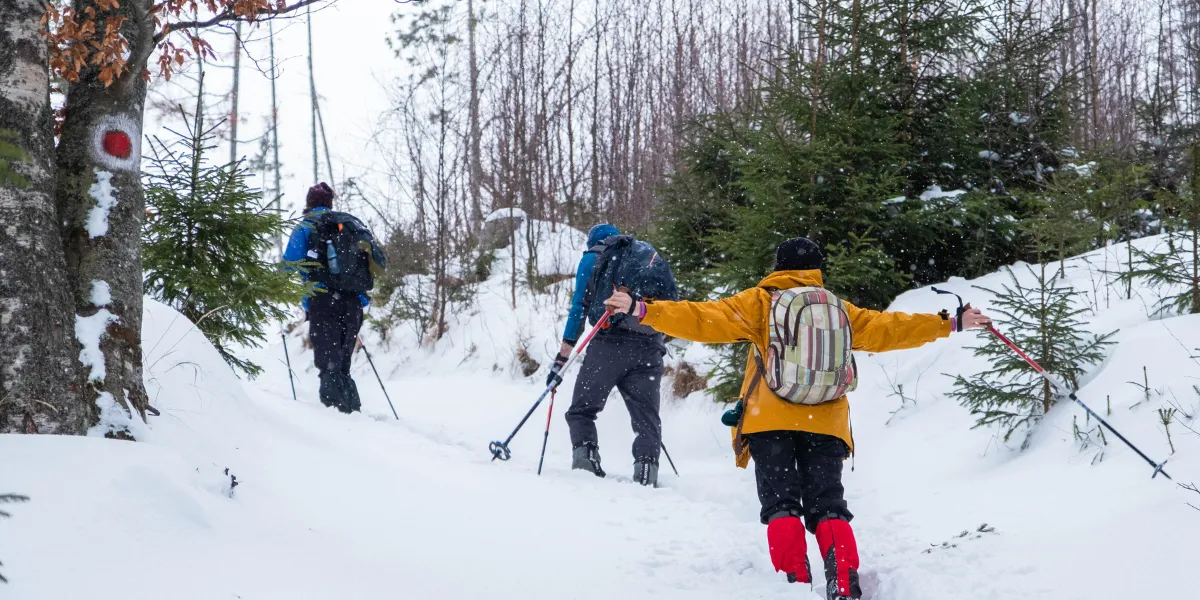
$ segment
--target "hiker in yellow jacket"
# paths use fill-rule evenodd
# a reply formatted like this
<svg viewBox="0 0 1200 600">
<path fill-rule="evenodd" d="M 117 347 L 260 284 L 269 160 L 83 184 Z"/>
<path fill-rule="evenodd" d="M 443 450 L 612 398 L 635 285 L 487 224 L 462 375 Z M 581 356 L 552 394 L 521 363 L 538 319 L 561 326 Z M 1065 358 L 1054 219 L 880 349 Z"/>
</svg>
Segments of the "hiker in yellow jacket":
<svg viewBox="0 0 1200 600">
<path fill-rule="evenodd" d="M 755 287 L 721 300 L 706 302 L 635 301 L 627 294 L 616 292 L 605 302 L 610 311 L 635 315 L 641 323 L 670 336 L 706 343 L 750 342 L 752 346 L 737 408 L 727 415 L 733 431 L 737 465 L 744 468 L 754 459 L 762 523 L 766 524 L 771 557 L 776 570 L 786 573 L 790 582 L 812 582 L 806 554 L 805 526 L 815 535 L 825 566 L 828 600 L 861 598 L 858 576 L 859 559 L 841 479 L 842 462 L 854 448 L 845 393 L 857 379 L 851 350 L 878 352 L 916 347 L 965 329 L 985 327 L 991 320 L 975 308 L 958 315 L 882 312 L 858 308 L 831 295 L 822 288 L 823 253 L 815 243 L 805 238 L 793 238 L 778 246 L 774 271 Z M 799 322 L 801 314 L 806 315 L 803 330 Z M 760 378 L 760 369 L 771 376 Z"/>
</svg>

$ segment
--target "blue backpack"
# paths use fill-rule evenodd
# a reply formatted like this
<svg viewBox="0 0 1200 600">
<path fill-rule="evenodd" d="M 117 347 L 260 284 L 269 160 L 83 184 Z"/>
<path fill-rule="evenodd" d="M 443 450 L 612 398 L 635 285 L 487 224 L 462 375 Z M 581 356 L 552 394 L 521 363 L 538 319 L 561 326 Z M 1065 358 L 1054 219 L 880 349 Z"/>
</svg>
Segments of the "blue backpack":
<svg viewBox="0 0 1200 600">
<path fill-rule="evenodd" d="M 583 300 L 589 323 L 595 325 L 605 314 L 604 301 L 610 296 L 614 288 L 626 287 L 635 301 L 644 299 L 667 300 L 675 301 L 679 299 L 676 283 L 668 262 L 649 244 L 627 235 L 618 235 L 607 238 L 587 251 L 596 255 L 592 273 L 587 286 Z M 614 327 L 648 335 L 657 334 L 655 330 L 626 315 L 616 315 L 609 320 Z"/>
</svg>

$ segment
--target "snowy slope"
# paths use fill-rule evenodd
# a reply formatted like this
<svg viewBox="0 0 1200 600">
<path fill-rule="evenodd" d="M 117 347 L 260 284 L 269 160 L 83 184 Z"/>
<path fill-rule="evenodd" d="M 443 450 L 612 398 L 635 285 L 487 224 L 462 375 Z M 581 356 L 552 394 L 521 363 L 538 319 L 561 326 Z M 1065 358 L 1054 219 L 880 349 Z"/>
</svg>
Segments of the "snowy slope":
<svg viewBox="0 0 1200 600">
<path fill-rule="evenodd" d="M 363 355 L 353 367 L 364 401 L 364 414 L 344 416 L 317 402 L 316 374 L 297 330 L 288 340 L 299 401 L 293 401 L 279 342 L 251 354 L 268 371 L 256 382 L 240 382 L 188 322 L 169 308 L 147 301 L 145 325 L 147 384 L 154 405 L 162 410 L 142 444 L 91 438 L 0 436 L 0 489 L 32 496 L 0 524 L 0 569 L 10 580 L 0 598 L 283 598 L 821 598 L 817 591 L 787 584 L 771 570 L 751 472 L 734 469 L 718 408 L 701 394 L 664 403 L 664 439 L 683 476 L 662 469 L 663 487 L 654 491 L 628 483 L 630 431 L 622 402 L 615 396 L 599 422 L 605 465 L 616 478 L 604 480 L 568 471 L 570 450 L 562 415 L 570 399 L 571 376 L 556 402 L 545 473 L 535 476 L 545 418 L 544 405 L 514 441 L 511 462 L 491 462 L 486 443 L 505 437 L 536 397 L 545 371 L 521 379 L 514 357 L 519 344 L 542 362 L 554 353 L 570 284 L 565 281 L 539 297 L 520 291 L 512 309 L 507 250 L 501 251 L 474 308 L 457 314 L 445 339 L 432 347 L 417 345 L 417 333 L 398 329 L 386 345 L 372 332 L 366 340 L 401 419 L 395 421 Z M 859 357 L 863 383 L 851 399 L 858 454 L 845 480 L 862 551 L 864 588 L 871 600 L 1141 598 L 1150 584 L 1154 597 L 1198 598 L 1191 572 L 1200 514 L 1185 505 L 1189 498 L 1120 445 L 1080 450 L 1070 431 L 1079 409 L 1063 405 L 1050 414 L 1024 453 L 1003 446 L 991 430 L 972 430 L 970 414 L 942 395 L 951 387 L 945 373 L 969 373 L 982 365 L 964 349 L 976 341 L 966 334 L 915 350 Z M 1157 459 L 1169 452 L 1154 409 L 1168 398 L 1194 412 L 1200 401 L 1191 387 L 1200 369 L 1179 340 L 1200 340 L 1200 317 L 1149 321 L 1142 301 L 1118 301 L 1115 291 L 1093 319 L 1098 332 L 1120 327 L 1117 345 L 1079 394 L 1101 410 L 1111 394 L 1113 424 Z M 1200 480 L 1200 437 L 1179 426 L 1168 471 L 1179 480 Z M 934 311 L 946 306 L 945 297 L 915 290 L 896 299 L 897 310 Z M 583 234 L 568 229 L 549 236 L 562 241 L 548 256 L 570 268 Z M 997 286 L 1006 276 L 998 273 L 974 282 L 952 281 L 946 285 L 986 308 L 988 297 L 970 285 Z M 903 384 L 917 401 L 896 414 L 889 379 Z M 1139 380 L 1146 364 L 1155 393 L 1149 405 L 1128 381 Z M 1099 276 L 1076 259 L 1069 276 L 1082 283 Z M 685 354 L 696 365 L 708 349 L 690 345 Z M 957 539 L 987 523 L 994 531 Z M 230 492 L 227 467 L 240 484 Z"/>
</svg>

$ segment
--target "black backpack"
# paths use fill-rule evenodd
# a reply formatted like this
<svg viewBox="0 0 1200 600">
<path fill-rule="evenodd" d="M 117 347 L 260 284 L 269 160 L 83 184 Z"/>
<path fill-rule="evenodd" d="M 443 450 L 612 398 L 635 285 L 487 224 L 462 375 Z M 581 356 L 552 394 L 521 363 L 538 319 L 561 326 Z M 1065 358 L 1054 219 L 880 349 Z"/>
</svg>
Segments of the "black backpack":
<svg viewBox="0 0 1200 600">
<path fill-rule="evenodd" d="M 309 280 L 320 282 L 327 290 L 354 293 L 366 293 L 374 288 L 374 272 L 386 268 L 386 260 L 376 244 L 372 233 L 358 218 L 346 213 L 327 211 L 314 218 L 306 219 L 305 223 L 312 227 L 309 237 L 307 258 L 318 264 L 309 268 L 308 275 Z"/>
<path fill-rule="evenodd" d="M 583 303 L 586 309 L 589 322 L 594 325 L 601 319 L 605 312 L 603 301 L 610 296 L 614 288 L 626 287 L 635 301 L 648 298 L 674 301 L 679 299 L 675 279 L 668 263 L 650 244 L 627 235 L 619 235 L 607 238 L 587 251 L 596 255 L 592 273 L 585 291 Z M 657 334 L 655 330 L 625 315 L 616 315 L 610 319 L 614 327 L 645 334 Z"/>
</svg>

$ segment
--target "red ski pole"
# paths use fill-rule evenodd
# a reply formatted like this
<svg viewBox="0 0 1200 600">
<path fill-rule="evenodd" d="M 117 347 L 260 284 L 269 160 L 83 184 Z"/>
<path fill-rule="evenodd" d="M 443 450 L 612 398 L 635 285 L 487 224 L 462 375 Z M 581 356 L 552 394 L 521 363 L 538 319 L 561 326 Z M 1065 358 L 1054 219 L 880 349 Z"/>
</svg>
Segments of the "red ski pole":
<svg viewBox="0 0 1200 600">
<path fill-rule="evenodd" d="M 556 387 L 551 393 L 544 435 L 543 444 L 541 451 L 537 473 L 540 477 L 542 470 L 546 448 L 548 443 L 548 438 L 552 417 L 556 393 Z"/>
</svg>

